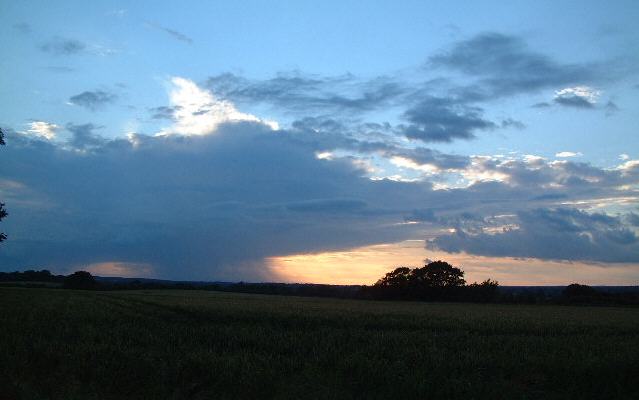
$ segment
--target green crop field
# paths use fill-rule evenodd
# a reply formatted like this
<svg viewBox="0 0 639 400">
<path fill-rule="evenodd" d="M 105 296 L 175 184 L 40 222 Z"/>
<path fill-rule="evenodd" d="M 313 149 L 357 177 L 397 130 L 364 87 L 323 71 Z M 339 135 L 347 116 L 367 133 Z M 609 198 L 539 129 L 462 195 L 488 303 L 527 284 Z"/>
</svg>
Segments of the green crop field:
<svg viewBox="0 0 639 400">
<path fill-rule="evenodd" d="M 230 398 L 321 399 L 465 399 L 488 398 L 492 399 L 639 398 L 639 308 L 410 303 L 287 297 L 177 290 L 102 292 L 0 287 L 0 399 L 225 399 Z"/>
</svg>

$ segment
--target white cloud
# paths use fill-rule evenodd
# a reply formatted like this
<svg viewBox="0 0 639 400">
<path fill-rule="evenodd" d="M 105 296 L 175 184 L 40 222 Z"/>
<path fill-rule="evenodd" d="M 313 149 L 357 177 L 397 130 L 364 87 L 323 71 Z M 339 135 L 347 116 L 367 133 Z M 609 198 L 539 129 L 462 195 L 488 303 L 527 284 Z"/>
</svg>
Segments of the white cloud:
<svg viewBox="0 0 639 400">
<path fill-rule="evenodd" d="M 601 92 L 591 87 L 585 86 L 577 86 L 571 87 L 564 88 L 555 92 L 554 99 L 578 98 L 586 101 L 591 104 L 596 104 L 597 100 L 601 94 Z"/>
<path fill-rule="evenodd" d="M 413 170 L 420 171 L 425 174 L 431 175 L 440 172 L 440 169 L 436 166 L 432 164 L 424 163 L 426 164 L 420 164 L 408 158 L 399 156 L 395 156 L 390 159 L 390 161 L 392 164 L 400 168 L 412 169 Z"/>
<path fill-rule="evenodd" d="M 331 160 L 333 157 L 333 153 L 331 152 L 320 152 L 315 154 L 317 159 L 322 159 Z"/>
<path fill-rule="evenodd" d="M 565 158 L 572 157 L 579 157 L 583 155 L 581 152 L 573 152 L 567 151 L 563 151 L 555 154 L 555 157 Z"/>
<path fill-rule="evenodd" d="M 31 135 L 49 140 L 55 139 L 56 132 L 59 128 L 59 126 L 55 124 L 42 121 L 33 121 L 28 124 L 29 128 L 25 131 L 22 131 L 23 134 Z"/>
<path fill-rule="evenodd" d="M 619 157 L 620 160 L 625 161 L 630 159 L 630 156 L 628 154 L 622 153 L 624 154 L 620 154 Z"/>
<path fill-rule="evenodd" d="M 171 126 L 160 131 L 159 135 L 171 134 L 194 135 L 205 135 L 214 132 L 221 123 L 245 121 L 262 122 L 275 130 L 279 128 L 276 122 L 270 121 L 263 121 L 253 115 L 240 112 L 231 102 L 218 99 L 210 91 L 200 88 L 191 80 L 174 76 L 171 80 L 172 88 L 170 92 L 170 103 L 174 110 L 175 123 Z"/>
</svg>

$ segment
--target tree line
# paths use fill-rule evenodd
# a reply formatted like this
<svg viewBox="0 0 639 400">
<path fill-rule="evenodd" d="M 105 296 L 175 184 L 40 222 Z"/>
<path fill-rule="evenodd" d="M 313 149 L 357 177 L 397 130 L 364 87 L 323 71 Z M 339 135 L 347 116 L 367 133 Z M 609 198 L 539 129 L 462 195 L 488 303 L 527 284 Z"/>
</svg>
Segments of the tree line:
<svg viewBox="0 0 639 400">
<path fill-rule="evenodd" d="M 5 286 L 52 287 L 67 289 L 98 290 L 158 290 L 165 289 L 198 290 L 293 296 L 328 297 L 335 298 L 398 301 L 488 302 L 494 303 L 539 304 L 629 305 L 639 305 L 639 288 L 635 287 L 615 292 L 601 290 L 587 285 L 571 284 L 556 292 L 550 292 L 541 287 L 537 287 L 514 290 L 500 287 L 498 282 L 489 279 L 479 283 L 466 284 L 463 271 L 443 261 L 434 261 L 420 268 L 398 267 L 383 276 L 374 285 L 338 285 L 282 283 L 220 283 L 160 281 L 131 279 L 115 281 L 96 278 L 86 271 L 77 271 L 69 275 L 54 275 L 49 270 L 16 272 L 0 272 L 0 284 Z"/>
</svg>

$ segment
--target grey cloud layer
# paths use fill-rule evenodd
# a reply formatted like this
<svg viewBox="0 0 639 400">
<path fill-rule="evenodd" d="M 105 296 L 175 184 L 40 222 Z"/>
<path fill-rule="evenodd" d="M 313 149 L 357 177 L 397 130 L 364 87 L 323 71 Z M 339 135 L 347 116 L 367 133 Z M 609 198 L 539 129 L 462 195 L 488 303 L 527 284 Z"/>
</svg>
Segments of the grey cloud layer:
<svg viewBox="0 0 639 400">
<path fill-rule="evenodd" d="M 454 234 L 441 236 L 429 242 L 429 247 L 455 253 L 462 251 L 477 255 L 502 257 L 503 256 L 563 260 L 585 260 L 614 263 L 624 262 L 639 263 L 639 240 L 634 232 L 622 223 L 622 219 L 598 213 L 590 214 L 573 209 L 562 208 L 552 209 L 544 208 L 518 212 L 515 221 L 517 228 L 505 228 L 499 233 L 471 232 L 459 227 Z"/>
<path fill-rule="evenodd" d="M 7 198 L 13 203 L 12 218 L 6 226 L 11 238 L 0 257 L 5 268 L 17 268 L 31 265 L 57 267 L 112 261 L 153 264 L 160 276 L 215 278 L 225 266 L 261 260 L 265 256 L 354 246 L 402 238 L 407 233 L 390 224 L 400 216 L 391 199 L 385 200 L 384 193 L 394 190 L 416 200 L 427 188 L 411 187 L 395 182 L 372 182 L 347 160 L 329 162 L 316 159 L 312 147 L 254 124 L 227 125 L 214 135 L 202 137 L 136 137 L 132 140 L 97 141 L 91 124 L 67 126 L 74 135 L 65 148 L 42 141 L 32 141 L 14 133 L 10 138 L 11 146 L 0 160 L 4 178 L 17 183 Z M 253 269 L 251 279 L 258 279 L 264 269 Z"/>
<path fill-rule="evenodd" d="M 214 134 L 196 137 L 135 135 L 129 139 L 106 140 L 98 136 L 93 124 L 66 125 L 73 136 L 68 143 L 54 144 L 9 131 L 6 150 L 0 159 L 2 199 L 13 207 L 4 229 L 11 235 L 0 256 L 2 268 L 47 267 L 54 269 L 77 268 L 87 264 L 112 261 L 152 265 L 158 276 L 171 278 L 210 279 L 270 279 L 262 265 L 264 257 L 304 252 L 321 251 L 420 237 L 423 231 L 458 226 L 468 233 L 464 238 L 441 236 L 431 244 L 450 251 L 466 250 L 480 254 L 498 253 L 490 248 L 498 239 L 481 230 L 485 221 L 499 214 L 519 215 L 520 231 L 502 234 L 506 241 L 524 233 L 540 241 L 550 214 L 528 211 L 536 207 L 551 208 L 559 202 L 637 196 L 636 190 L 612 190 L 621 186 L 639 183 L 639 164 L 609 171 L 574 162 L 525 161 L 465 158 L 424 149 L 385 148 L 388 156 L 399 152 L 419 163 L 438 163 L 440 167 L 467 173 L 498 173 L 505 177 L 502 182 L 478 181 L 464 189 L 434 190 L 428 181 L 417 182 L 373 181 L 349 157 L 330 160 L 316 159 L 315 153 L 328 147 L 341 148 L 341 144 L 322 139 L 322 133 L 299 130 L 275 131 L 254 122 L 224 125 Z M 578 236 L 564 252 L 551 255 L 533 250 L 526 254 L 519 246 L 501 249 L 501 255 L 616 261 L 636 261 L 637 239 L 621 224 L 634 222 L 632 215 L 623 220 L 570 210 L 569 218 L 580 218 L 582 230 L 574 234 L 565 227 L 563 235 L 593 235 L 601 250 L 607 245 L 612 255 L 604 259 L 599 250 L 583 252 L 575 246 L 585 244 Z M 423 224 L 402 224 L 404 220 L 419 221 Z M 349 145 L 358 146 L 352 138 Z"/>
</svg>

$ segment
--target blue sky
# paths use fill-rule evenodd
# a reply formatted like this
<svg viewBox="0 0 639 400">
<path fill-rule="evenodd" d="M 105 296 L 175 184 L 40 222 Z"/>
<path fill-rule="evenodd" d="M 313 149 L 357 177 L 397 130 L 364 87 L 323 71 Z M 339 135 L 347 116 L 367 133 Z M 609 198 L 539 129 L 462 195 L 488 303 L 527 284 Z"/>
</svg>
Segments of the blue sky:
<svg viewBox="0 0 639 400">
<path fill-rule="evenodd" d="M 563 262 L 575 275 L 596 282 L 625 282 L 639 277 L 639 246 L 636 223 L 639 127 L 639 7 L 634 1 L 596 2 L 400 2 L 189 2 L 185 4 L 149 2 L 24 2 L 3 3 L 0 12 L 7 22 L 0 29 L 5 56 L 0 60 L 0 122 L 9 140 L 0 157 L 0 197 L 12 214 L 1 227 L 11 237 L 0 249 L 1 268 L 14 269 L 39 265 L 61 271 L 84 267 L 100 272 L 191 279 L 295 280 L 322 263 L 315 257 L 297 258 L 296 272 L 281 276 L 282 260 L 307 254 L 365 254 L 387 261 L 387 255 L 369 249 L 421 240 L 422 256 L 412 248 L 402 261 L 418 263 L 434 254 L 475 265 L 478 257 L 511 262 L 505 282 L 527 282 L 534 278 L 518 278 L 518 260 L 527 258 L 547 267 L 546 277 Z M 324 282 L 367 280 L 390 265 L 365 262 L 369 275 L 326 272 Z M 186 212 L 182 219 L 161 214 L 168 204 Z M 173 241 L 173 248 L 156 251 L 161 241 Z M 552 240 L 567 243 L 566 249 L 552 249 Z"/>
</svg>

